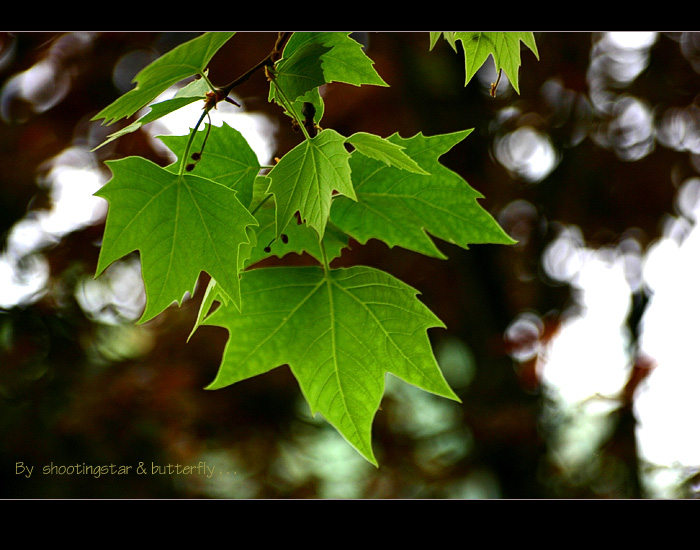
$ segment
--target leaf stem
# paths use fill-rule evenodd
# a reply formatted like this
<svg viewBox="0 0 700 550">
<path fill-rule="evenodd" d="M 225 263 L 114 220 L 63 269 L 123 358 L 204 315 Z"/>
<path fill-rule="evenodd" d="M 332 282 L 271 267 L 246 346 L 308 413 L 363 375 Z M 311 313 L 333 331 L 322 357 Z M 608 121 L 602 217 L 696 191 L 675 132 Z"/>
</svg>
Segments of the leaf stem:
<svg viewBox="0 0 700 550">
<path fill-rule="evenodd" d="M 296 121 L 298 125 L 301 129 L 305 136 L 306 140 L 310 140 L 311 137 L 304 123 L 298 117 L 296 112 L 294 111 L 293 106 L 286 96 L 284 92 L 273 78 L 272 82 L 281 98 L 285 108 Z"/>
<path fill-rule="evenodd" d="M 208 115 L 209 109 L 204 108 L 203 112 L 195 126 L 191 131 L 185 151 L 182 157 L 179 171 L 179 175 L 182 176 L 185 171 L 187 160 L 188 160 L 192 144 L 197 131 L 202 122 L 204 117 Z"/>
</svg>

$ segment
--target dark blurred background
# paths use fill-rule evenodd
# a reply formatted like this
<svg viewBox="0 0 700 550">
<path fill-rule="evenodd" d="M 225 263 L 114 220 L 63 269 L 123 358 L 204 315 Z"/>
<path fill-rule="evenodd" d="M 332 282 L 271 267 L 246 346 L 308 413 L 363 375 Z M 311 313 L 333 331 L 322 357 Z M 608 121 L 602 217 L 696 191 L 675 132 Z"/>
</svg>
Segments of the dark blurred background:
<svg viewBox="0 0 700 550">
<path fill-rule="evenodd" d="M 227 332 L 207 326 L 187 341 L 203 291 L 144 326 L 134 325 L 144 301 L 137 255 L 122 260 L 97 280 L 93 279 L 106 206 L 91 195 L 111 177 L 103 161 L 133 155 L 170 162 L 151 136 L 175 124 L 133 133 L 91 153 L 113 131 L 89 120 L 131 86 L 131 79 L 144 65 L 198 33 L 158 32 L 2 32 L 0 42 L 0 498 L 691 498 L 697 496 L 700 459 L 696 373 L 700 368 L 692 334 L 697 334 L 698 268 L 695 225 L 700 187 L 700 36 L 695 33 L 536 33 L 540 61 L 523 46 L 519 96 L 504 78 L 494 99 L 488 90 L 496 78 L 491 60 L 465 88 L 463 58 L 442 41 L 429 51 L 429 33 L 356 33 L 389 88 L 333 84 L 325 88 L 326 110 L 322 125 L 346 135 L 359 131 L 408 137 L 474 129 L 474 133 L 441 159 L 485 196 L 481 203 L 519 243 L 511 247 L 480 245 L 466 251 L 439 241 L 449 260 L 439 261 L 373 242 L 345 252 L 336 265 L 362 263 L 382 268 L 415 287 L 448 328 L 430 332 L 438 360 L 463 404 L 444 401 L 389 377 L 386 397 L 376 418 L 373 439 L 380 468 L 369 465 L 320 419 L 311 419 L 296 382 L 286 367 L 220 391 L 202 389 L 215 377 Z M 235 91 L 245 109 L 226 121 L 260 138 L 259 156 L 280 156 L 300 141 L 281 112 L 267 102 L 267 82 L 260 73 Z M 275 33 L 239 33 L 215 56 L 209 76 L 216 85 L 230 82 L 270 52 Z M 130 473 L 97 476 L 41 469 L 46 466 L 132 466 Z M 203 462 L 217 475 L 152 472 L 150 464 L 196 466 Z M 149 470 L 145 476 L 134 473 L 141 462 Z M 184 135 L 194 113 L 180 127 Z"/>
</svg>

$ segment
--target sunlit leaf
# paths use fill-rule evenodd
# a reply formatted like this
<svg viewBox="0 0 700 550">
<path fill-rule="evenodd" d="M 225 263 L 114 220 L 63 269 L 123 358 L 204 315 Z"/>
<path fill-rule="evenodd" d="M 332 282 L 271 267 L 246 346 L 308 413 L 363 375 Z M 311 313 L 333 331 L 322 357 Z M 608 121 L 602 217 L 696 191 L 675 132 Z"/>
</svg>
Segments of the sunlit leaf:
<svg viewBox="0 0 700 550">
<path fill-rule="evenodd" d="M 134 251 L 140 251 L 147 302 L 140 322 L 144 322 L 156 316 L 174 302 L 181 303 L 186 292 L 193 293 L 196 281 L 203 270 L 215 278 L 236 305 L 240 307 L 239 266 L 239 245 L 248 242 L 247 227 L 257 223 L 237 198 L 235 191 L 213 181 L 193 175 L 177 175 L 139 156 L 107 162 L 114 176 L 96 195 L 105 198 L 109 203 L 109 211 L 97 269 L 97 276 L 112 263 Z"/>
<path fill-rule="evenodd" d="M 282 59 L 276 66 L 274 84 L 271 88 L 271 98 L 277 98 L 281 96 L 284 101 L 277 100 L 277 102 L 284 106 L 286 102 L 292 103 L 299 97 L 325 84 L 326 80 L 322 67 L 322 61 L 321 57 L 331 49 L 317 43 L 308 43 L 297 49 L 289 56 Z"/>
<path fill-rule="evenodd" d="M 371 426 L 382 399 L 387 372 L 431 393 L 457 400 L 439 370 L 426 331 L 443 323 L 418 300 L 416 291 L 387 273 L 366 266 L 332 270 L 330 264 L 348 248 L 351 237 L 363 244 L 373 238 L 431 256 L 444 257 L 432 239 L 438 238 L 465 248 L 472 243 L 513 243 L 479 203 L 480 194 L 438 160 L 466 137 L 470 131 L 432 137 L 386 138 L 360 131 L 347 138 L 332 129 L 320 129 L 324 106 L 320 91 L 328 82 L 386 86 L 362 48 L 347 32 L 294 32 L 274 68 L 261 64 L 271 82 L 270 96 L 303 126 L 298 145 L 279 157 L 270 172 L 262 176 L 259 161 L 243 135 L 229 126 L 205 126 L 192 135 L 161 137 L 178 160 L 165 169 L 139 156 L 108 162 L 114 177 L 96 194 L 110 203 L 97 271 L 98 276 L 112 263 L 136 251 L 140 254 L 147 299 L 141 322 L 145 322 L 193 292 L 202 271 L 210 276 L 192 332 L 204 324 L 225 327 L 230 336 L 213 390 L 289 364 L 313 413 L 321 413 L 367 460 L 376 464 L 371 441 Z M 181 90 L 174 98 L 151 106 L 150 112 L 108 138 L 114 140 L 193 101 L 204 99 L 209 87 L 205 66 L 233 33 L 207 33 L 167 53 L 138 74 L 136 87 L 96 116 L 109 123 L 132 115 L 177 81 L 198 74 L 204 77 Z M 468 79 L 490 54 L 517 86 L 520 41 L 537 53 L 531 32 L 502 38 L 499 33 L 431 33 L 431 50 L 442 35 L 456 51 L 458 41 L 465 45 Z M 293 253 L 316 259 L 321 267 L 268 267 Z"/>
<path fill-rule="evenodd" d="M 387 85 L 375 70 L 374 63 L 364 52 L 361 44 L 351 38 L 348 32 L 294 32 L 285 47 L 282 60 L 275 67 L 275 82 L 271 85 L 269 99 L 295 112 L 297 120 L 302 120 L 301 109 L 304 101 L 312 102 L 316 108 L 316 122 L 319 122 L 323 111 L 323 102 L 317 89 L 325 83 L 337 82 L 355 85 L 374 85 L 383 86 Z"/>
<path fill-rule="evenodd" d="M 115 101 L 96 115 L 93 120 L 105 119 L 103 124 L 111 124 L 123 118 L 128 118 L 147 105 L 161 93 L 182 80 L 194 75 L 203 75 L 208 63 L 214 55 L 235 33 L 231 32 L 209 32 L 178 46 L 162 56 L 140 71 L 134 79 L 136 87 L 120 97 Z"/>
<path fill-rule="evenodd" d="M 482 195 L 471 187 L 463 178 L 438 162 L 439 157 L 449 151 L 471 132 L 465 131 L 451 134 L 428 137 L 419 134 L 409 140 L 393 135 L 387 140 L 402 147 L 405 153 L 431 174 L 425 176 L 398 169 L 354 151 L 350 163 L 356 195 L 355 202 L 339 197 L 334 201 L 330 221 L 363 244 L 375 237 L 390 246 L 399 246 L 430 256 L 444 258 L 443 254 L 435 245 L 429 234 L 465 248 L 470 244 L 485 243 L 513 244 L 512 240 L 503 231 L 493 218 L 478 202 Z"/>
<path fill-rule="evenodd" d="M 285 48 L 284 55 L 296 55 L 296 52 L 315 44 L 320 45 L 329 50 L 321 56 L 323 74 L 326 83 L 341 82 L 357 86 L 366 85 L 386 86 L 387 85 L 374 68 L 374 63 L 365 53 L 361 44 L 351 38 L 350 33 L 346 32 L 295 32 L 290 39 Z"/>
<path fill-rule="evenodd" d="M 520 47 L 522 42 L 539 58 L 534 36 L 532 32 L 527 32 L 505 31 L 507 32 L 444 32 L 443 36 L 456 52 L 456 41 L 461 42 L 464 50 L 466 77 L 466 84 L 468 84 L 475 74 L 487 60 L 492 55 L 496 71 L 503 69 L 515 91 L 519 94 L 519 70 L 521 63 Z M 431 33 L 431 50 L 437 40 L 436 33 Z"/>
<path fill-rule="evenodd" d="M 194 102 L 205 99 L 205 94 L 208 87 L 203 79 L 199 79 L 192 82 L 178 91 L 174 97 L 157 103 L 150 106 L 150 111 L 133 123 L 112 134 L 110 134 L 106 140 L 94 149 L 94 151 L 113 141 L 123 136 L 136 131 L 146 124 L 153 122 Z"/>
<path fill-rule="evenodd" d="M 350 154 L 345 148 L 345 138 L 333 130 L 324 130 L 311 140 L 305 140 L 282 158 L 269 173 L 270 183 L 268 192 L 274 194 L 276 206 L 276 233 L 279 237 L 298 211 L 302 222 L 307 223 L 316 230 L 320 238 L 323 237 L 330 210 L 332 197 L 334 192 L 354 200 L 355 196 L 351 178 L 349 163 Z"/>
<path fill-rule="evenodd" d="M 242 275 L 242 298 L 246 305 L 242 312 L 230 307 L 219 307 L 204 324 L 225 327 L 230 335 L 218 374 L 209 389 L 221 388 L 266 372 L 283 365 L 289 365 L 300 386 L 313 414 L 320 413 L 369 461 L 376 464 L 371 442 L 371 426 L 384 392 L 386 373 L 392 373 L 407 382 L 434 394 L 458 400 L 445 381 L 433 355 L 426 329 L 444 326 L 416 297 L 416 291 L 385 272 L 366 267 L 326 271 L 319 268 L 273 268 L 249 270 Z"/>
</svg>

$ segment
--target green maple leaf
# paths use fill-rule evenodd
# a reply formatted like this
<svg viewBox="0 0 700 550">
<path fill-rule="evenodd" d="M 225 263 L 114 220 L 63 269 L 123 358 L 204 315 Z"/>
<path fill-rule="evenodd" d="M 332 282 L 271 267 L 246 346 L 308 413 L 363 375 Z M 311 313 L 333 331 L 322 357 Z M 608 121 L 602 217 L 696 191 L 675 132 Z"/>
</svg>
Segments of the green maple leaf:
<svg viewBox="0 0 700 550">
<path fill-rule="evenodd" d="M 301 109 L 305 100 L 314 103 L 318 116 L 323 112 L 322 100 L 316 90 L 322 85 L 333 82 L 345 83 L 357 86 L 367 85 L 388 86 L 374 68 L 374 62 L 365 54 L 361 44 L 351 38 L 349 32 L 295 32 L 284 47 L 283 57 L 275 67 L 276 78 L 270 89 L 270 100 L 278 103 L 286 109 L 291 108 L 296 114 L 296 118 L 302 120 Z M 298 99 L 302 96 L 308 96 L 303 100 Z"/>
<path fill-rule="evenodd" d="M 174 98 L 157 103 L 152 106 L 150 111 L 133 123 L 108 136 L 109 137 L 92 151 L 94 151 L 115 140 L 123 136 L 138 130 L 144 125 L 159 119 L 181 108 L 202 98 L 191 97 L 189 98 Z"/>
<path fill-rule="evenodd" d="M 350 153 L 345 149 L 345 138 L 333 130 L 326 129 L 312 139 L 304 141 L 285 155 L 268 174 L 270 183 L 268 192 L 274 195 L 276 206 L 276 237 L 280 236 L 298 211 L 302 221 L 315 229 L 321 239 L 323 238 L 330 211 L 332 196 L 334 192 L 354 200 L 355 194 L 353 187 L 349 164 Z"/>
<path fill-rule="evenodd" d="M 205 93 L 210 89 L 204 79 L 199 79 L 192 82 L 178 91 L 173 98 L 151 105 L 149 112 L 131 124 L 114 133 L 109 135 L 107 139 L 93 150 L 97 150 L 110 142 L 130 133 L 137 131 L 144 125 L 159 119 L 196 101 L 206 99 Z"/>
<path fill-rule="evenodd" d="M 539 58 L 534 36 L 532 32 L 522 32 L 511 31 L 507 32 L 446 32 L 442 33 L 444 37 L 456 52 L 456 42 L 461 42 L 464 50 L 466 77 L 465 86 L 487 60 L 490 55 L 493 59 L 496 71 L 503 69 L 516 92 L 519 93 L 519 69 L 521 64 L 520 43 L 523 43 Z M 431 33 L 430 48 L 432 49 L 438 40 L 440 33 Z"/>
<path fill-rule="evenodd" d="M 381 161 L 367 156 L 358 151 L 353 152 L 350 162 L 356 195 L 355 202 L 339 197 L 334 201 L 330 219 L 339 228 L 363 244 L 372 238 L 380 239 L 391 247 L 398 246 L 441 259 L 445 257 L 432 240 L 429 234 L 464 248 L 471 244 L 483 243 L 508 244 L 515 242 L 507 236 L 493 218 L 476 200 L 483 196 L 471 187 L 463 178 L 439 163 L 438 159 L 464 139 L 472 130 L 450 134 L 428 137 L 419 134 L 410 139 L 403 139 L 396 135 L 389 137 L 389 141 L 401 147 L 403 152 L 430 174 L 425 175 L 398 169 Z"/>
<path fill-rule="evenodd" d="M 162 56 L 140 71 L 134 79 L 136 87 L 120 97 L 96 115 L 93 120 L 105 119 L 104 124 L 111 124 L 123 118 L 129 117 L 147 105 L 161 93 L 177 82 L 196 74 L 205 76 L 205 70 L 213 55 L 236 33 L 232 32 L 209 32 L 178 46 Z"/>
<path fill-rule="evenodd" d="M 307 225 L 294 223 L 288 225 L 285 231 L 284 239 L 276 237 L 276 226 L 274 201 L 261 201 L 258 196 L 254 202 L 255 218 L 259 225 L 248 227 L 249 244 L 241 244 L 239 251 L 239 265 L 242 270 L 273 256 L 281 258 L 294 253 L 299 255 L 306 253 L 322 264 L 329 263 L 341 255 L 342 250 L 348 246 L 348 236 L 330 223 L 321 242 L 316 231 Z M 211 278 L 199 309 L 198 316 L 191 334 L 198 329 L 216 301 L 226 305 L 230 302 L 230 298 L 217 284 L 215 280 Z M 258 176 L 259 184 L 268 187 L 268 177 Z"/>
<path fill-rule="evenodd" d="M 218 374 L 208 389 L 218 389 L 288 364 L 297 379 L 313 414 L 320 413 L 369 461 L 376 464 L 371 442 L 371 426 L 383 395 L 386 373 L 392 373 L 407 382 L 432 393 L 459 401 L 445 381 L 433 355 L 426 329 L 445 325 L 417 299 L 415 290 L 385 272 L 367 267 L 354 267 L 326 272 L 319 268 L 273 268 L 248 271 L 242 275 L 242 296 L 246 306 L 242 312 L 230 307 L 220 307 L 205 320 L 204 324 L 225 327 L 230 334 Z"/>
<path fill-rule="evenodd" d="M 368 85 L 388 86 L 374 68 L 374 63 L 364 52 L 362 45 L 350 37 L 350 32 L 295 32 L 290 39 L 284 49 L 284 56 L 296 56 L 298 51 L 302 51 L 312 45 L 319 45 L 327 50 L 321 57 L 320 61 L 325 83 L 336 82 L 346 83 L 357 86 Z"/>
<path fill-rule="evenodd" d="M 156 316 L 174 302 L 181 303 L 186 292 L 193 293 L 196 281 L 202 271 L 209 273 L 240 308 L 239 247 L 248 242 L 248 226 L 255 225 L 256 221 L 238 199 L 235 191 L 223 185 L 198 176 L 175 174 L 139 156 L 106 162 L 114 176 L 96 195 L 105 198 L 110 204 L 97 269 L 97 276 L 114 261 L 134 251 L 140 251 L 147 301 L 140 323 Z"/>
<path fill-rule="evenodd" d="M 279 92 L 277 88 L 281 88 L 287 101 L 293 102 L 299 97 L 323 85 L 326 81 L 322 67 L 321 57 L 331 49 L 318 43 L 308 43 L 295 50 L 293 54 L 281 60 L 276 66 L 274 84 L 271 88 L 271 97 L 275 98 Z"/>
</svg>

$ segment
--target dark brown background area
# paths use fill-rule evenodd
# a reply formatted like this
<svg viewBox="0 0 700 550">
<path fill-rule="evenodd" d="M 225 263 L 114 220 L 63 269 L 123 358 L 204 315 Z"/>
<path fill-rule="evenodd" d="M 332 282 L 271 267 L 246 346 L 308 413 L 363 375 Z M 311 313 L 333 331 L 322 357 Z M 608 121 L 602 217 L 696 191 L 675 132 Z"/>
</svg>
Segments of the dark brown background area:
<svg viewBox="0 0 700 550">
<path fill-rule="evenodd" d="M 524 243 L 515 247 L 475 246 L 466 251 L 439 241 L 449 260 L 430 259 L 372 242 L 345 253 L 337 265 L 363 263 L 384 269 L 420 290 L 422 299 L 447 325 L 447 330 L 430 332 L 437 350 L 455 341 L 468 352 L 472 378 L 458 392 L 464 404 L 415 412 L 423 423 L 438 409 L 448 416 L 444 429 L 412 430 L 397 391 L 387 396 L 375 420 L 374 441 L 380 469 L 356 463 L 351 452 L 334 474 L 323 469 L 328 456 L 318 441 L 339 439 L 321 423 L 310 421 L 296 383 L 286 367 L 215 393 L 202 389 L 214 378 L 227 335 L 216 328 L 202 329 L 187 343 L 202 291 L 180 309 L 171 309 L 143 329 L 141 351 L 122 358 L 95 343 L 127 334 L 106 329 L 83 312 L 73 295 L 78 277 L 94 273 L 103 226 L 97 224 L 72 233 L 40 251 L 51 267 L 47 293 L 33 303 L 0 311 L 0 498 L 181 498 L 201 497 L 298 498 L 341 496 L 376 498 L 458 498 L 467 496 L 518 498 L 632 498 L 646 496 L 637 481 L 638 462 L 630 426 L 620 422 L 603 452 L 614 448 L 628 483 L 610 482 L 603 473 L 575 482 L 552 464 L 550 430 L 541 420 L 546 400 L 529 366 L 516 364 L 502 334 L 520 311 L 537 311 L 553 328 L 570 301 L 569 287 L 549 280 L 541 269 L 541 253 L 556 234 L 556 221 L 578 226 L 590 247 L 615 244 L 632 229 L 642 249 L 659 236 L 663 215 L 672 212 L 678 182 L 698 172 L 698 160 L 688 153 L 659 145 L 638 161 L 626 161 L 591 137 L 607 120 L 589 106 L 591 53 L 600 33 L 536 33 L 540 59 L 523 47 L 519 96 L 505 90 L 493 99 L 476 79 L 465 88 L 463 58 L 442 41 L 430 52 L 428 33 L 358 33 L 389 88 L 328 85 L 323 125 L 346 135 L 359 131 L 408 137 L 418 132 L 430 135 L 474 128 L 474 132 L 441 160 L 483 194 L 482 205 Z M 44 163 L 72 144 L 90 142 L 105 134 L 89 119 L 121 94 L 113 78 L 114 67 L 129 52 L 142 52 L 126 70 L 132 72 L 197 33 L 157 32 L 99 32 L 84 38 L 67 33 L 0 33 L 0 84 L 3 88 L 0 133 L 0 241 L 26 213 L 46 207 L 51 201 L 40 184 Z M 661 34 L 651 50 L 649 66 L 630 85 L 609 88 L 645 99 L 655 113 L 670 107 L 698 106 L 700 76 L 681 50 L 679 34 Z M 196 476 L 33 476 L 29 480 L 15 473 L 18 461 L 38 468 L 53 464 L 197 464 L 203 460 L 227 465 L 236 472 L 215 487 Z M 532 184 L 512 175 L 494 158 L 493 143 L 497 137 L 527 125 L 547 133 L 560 156 L 559 164 L 544 180 Z M 69 88 L 57 103 L 43 112 L 7 90 L 12 77 L 57 54 Z M 229 82 L 267 55 L 275 41 L 275 33 L 239 33 L 214 57 L 209 78 L 218 85 Z M 236 91 L 248 110 L 264 112 L 278 122 L 278 156 L 300 140 L 276 107 L 267 102 L 267 81 L 259 73 Z M 136 154 L 165 163 L 139 131 L 96 153 L 99 161 Z M 555 80 L 582 108 L 545 98 L 544 84 Z M 533 208 L 509 216 L 502 215 L 516 200 Z M 505 108 L 513 108 L 517 116 L 502 118 Z"/>
</svg>

